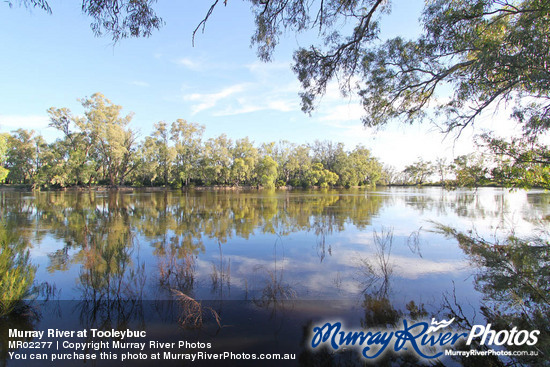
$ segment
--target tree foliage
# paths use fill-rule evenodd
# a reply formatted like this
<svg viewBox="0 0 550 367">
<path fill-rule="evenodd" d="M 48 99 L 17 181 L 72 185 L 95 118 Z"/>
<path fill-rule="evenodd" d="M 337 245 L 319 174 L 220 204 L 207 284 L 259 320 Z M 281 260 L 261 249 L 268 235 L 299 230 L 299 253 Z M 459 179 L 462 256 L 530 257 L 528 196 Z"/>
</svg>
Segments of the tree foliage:
<svg viewBox="0 0 550 367">
<path fill-rule="evenodd" d="M 52 10 L 46 0 L 16 0 L 14 1 L 8 0 L 7 3 L 10 7 L 13 7 L 14 3 L 17 3 L 24 6 L 28 8 L 32 7 L 41 9 L 51 14 Z"/>
<path fill-rule="evenodd" d="M 196 123 L 189 123 L 182 119 L 178 119 L 171 125 L 171 140 L 173 141 L 176 155 L 175 160 L 175 174 L 181 183 L 187 185 L 189 184 L 189 179 L 194 176 L 201 151 L 201 142 L 205 127 Z"/>
<path fill-rule="evenodd" d="M 427 2 L 421 17 L 422 34 L 412 41 L 398 36 L 383 43 L 378 42 L 380 16 L 390 11 L 391 2 L 380 0 L 320 0 L 261 1 L 251 0 L 256 22 L 256 31 L 252 38 L 261 59 L 269 60 L 281 36 L 286 32 L 304 32 L 317 29 L 320 41 L 318 45 L 298 49 L 294 55 L 294 69 L 303 87 L 302 108 L 306 113 L 314 109 L 316 100 L 324 93 L 329 82 L 336 79 L 344 94 L 357 93 L 365 109 L 363 123 L 369 126 L 378 126 L 395 119 L 408 122 L 425 119 L 431 110 L 445 116 L 446 130 L 460 129 L 471 123 L 487 109 L 492 109 L 502 102 L 515 102 L 513 117 L 522 124 L 526 133 L 535 135 L 547 130 L 550 125 L 549 83 L 550 27 L 550 2 L 546 0 L 436 0 Z M 218 3 L 216 0 L 203 21 L 206 21 Z"/>
<path fill-rule="evenodd" d="M 397 37 L 377 46 L 373 41 L 377 33 L 377 23 L 372 21 L 373 12 L 387 9 L 378 1 L 351 1 L 338 8 L 335 17 L 356 20 L 356 25 L 351 36 L 345 37 L 337 32 L 329 33 L 327 29 L 333 27 L 335 19 L 332 13 L 321 23 L 323 11 L 319 12 L 318 24 L 326 33 L 324 49 L 315 46 L 295 52 L 295 70 L 303 86 L 303 109 L 309 111 L 313 108 L 315 99 L 324 92 L 329 81 L 337 77 L 344 92 L 351 91 L 350 79 L 354 76 L 358 77 L 356 90 L 366 111 L 363 121 L 368 126 L 382 125 L 393 119 L 411 122 L 424 119 L 431 108 L 446 116 L 447 130 L 464 127 L 476 119 L 484 110 L 501 102 L 515 101 L 516 106 L 513 116 L 522 123 L 526 132 L 536 134 L 547 129 L 550 110 L 548 87 L 550 73 L 548 68 L 549 56 L 550 2 L 537 0 L 511 1 L 488 0 L 468 1 L 458 0 L 450 1 L 438 0 L 427 3 L 421 19 L 424 31 L 416 41 Z M 301 29 L 308 27 L 300 18 L 293 20 L 288 17 L 260 17 L 272 27 L 287 23 Z M 448 99 L 441 98 L 449 86 L 454 90 Z M 270 31 L 261 39 L 269 44 Z M 287 4 L 289 12 L 295 8 Z"/>
<path fill-rule="evenodd" d="M 421 185 L 425 183 L 428 178 L 434 173 L 434 169 L 430 161 L 427 162 L 420 158 L 417 161 L 410 165 L 406 166 L 403 172 L 405 173 L 410 181 L 411 182 L 417 185 Z"/>
<path fill-rule="evenodd" d="M 22 300 L 32 295 L 34 291 L 34 278 L 36 271 L 36 267 L 31 264 L 29 260 L 29 251 L 26 243 L 22 239 L 17 237 L 12 228 L 7 227 L 3 221 L 0 225 L 0 318 L 13 312 L 18 310 L 22 304 Z"/>
<path fill-rule="evenodd" d="M 16 181 L 30 185 L 34 184 L 38 169 L 40 163 L 38 155 L 39 150 L 38 147 L 40 140 L 35 136 L 36 132 L 32 130 L 17 129 L 13 134 L 8 137 L 7 166 L 9 172 L 7 176 L 8 180 Z"/>
<path fill-rule="evenodd" d="M 79 127 L 85 135 L 91 137 L 92 144 L 95 148 L 95 154 L 101 167 L 108 177 L 110 185 L 115 185 L 121 183 L 132 168 L 130 157 L 134 148 L 136 136 L 132 130 L 127 128 L 132 118 L 131 114 L 123 117 L 119 116 L 122 106 L 114 105 L 100 93 L 96 93 L 89 98 L 81 101 L 85 109 L 86 107 L 85 118 L 79 122 Z"/>
<path fill-rule="evenodd" d="M 409 40 L 398 36 L 383 43 L 378 42 L 380 16 L 390 12 L 391 0 L 299 0 L 279 1 L 249 0 L 255 18 L 256 28 L 251 44 L 256 45 L 260 59 L 270 60 L 281 36 L 287 32 L 300 33 L 314 30 L 318 32 L 319 44 L 296 50 L 294 56 L 294 69 L 302 85 L 302 109 L 310 112 L 315 106 L 315 102 L 325 91 L 330 81 L 337 80 L 343 93 L 357 93 L 366 111 L 362 121 L 369 126 L 382 125 L 393 119 L 409 122 L 425 119 L 432 110 L 445 116 L 447 131 L 466 126 L 480 116 L 482 112 L 503 102 L 515 104 L 513 116 L 524 128 L 526 134 L 538 135 L 550 127 L 549 81 L 550 35 L 550 0 L 435 0 L 426 3 L 420 21 L 424 31 L 417 39 Z M 115 42 L 122 38 L 148 36 L 164 23 L 154 12 L 154 0 L 82 0 L 82 11 L 93 19 L 92 28 L 96 35 L 109 34 Z M 19 0 L 18 3 L 51 11 L 46 0 Z M 203 27 L 217 6 L 228 2 L 215 0 L 194 32 Z"/>
<path fill-rule="evenodd" d="M 7 161 L 6 163 L 8 148 L 8 139 L 9 135 L 4 133 L 3 133 L 1 134 L 0 135 L 0 183 L 3 183 L 9 172 L 9 170 L 5 168 Z"/>
<path fill-rule="evenodd" d="M 489 170 L 482 156 L 472 154 L 467 155 L 462 155 L 454 159 L 453 163 L 451 164 L 451 168 L 456 175 L 455 184 L 456 186 L 479 187 L 489 183 Z"/>
<path fill-rule="evenodd" d="M 164 21 L 156 14 L 153 6 L 157 0 L 82 0 L 82 4 L 81 8 L 83 13 L 92 19 L 90 26 L 96 36 L 109 35 L 115 43 L 124 38 L 137 37 L 147 37 L 151 35 L 153 31 L 160 29 L 164 25 Z M 10 7 L 17 3 L 27 7 L 39 8 L 51 14 L 53 12 L 47 0 L 8 0 L 7 2 Z"/>
<path fill-rule="evenodd" d="M 489 0 L 467 1 L 445 1 L 439 0 L 428 3 L 421 18 L 425 31 L 419 39 L 412 41 L 396 38 L 367 51 L 363 60 L 364 88 L 359 91 L 369 116 L 363 121 L 368 125 L 376 125 L 398 117 L 410 121 L 423 118 L 430 103 L 437 111 L 446 115 L 448 129 L 464 127 L 475 119 L 487 108 L 499 102 L 516 100 L 516 116 L 529 132 L 536 132 L 545 125 L 535 121 L 537 117 L 543 120 L 547 118 L 549 105 L 547 105 L 549 72 L 546 66 L 548 62 L 548 32 L 550 3 L 546 1 L 499 1 Z M 452 86 L 453 93 L 445 103 L 436 103 L 437 89 L 444 84 Z M 532 101 L 537 99 L 546 104 L 535 109 Z"/>
<path fill-rule="evenodd" d="M 491 173 L 496 182 L 504 186 L 515 188 L 525 188 L 538 187 L 550 189 L 550 151 L 548 146 L 532 141 L 527 141 L 524 139 L 513 137 L 509 140 L 497 138 L 490 134 L 486 134 L 481 137 L 485 145 L 490 152 L 495 158 L 497 165 L 491 169 Z"/>
<path fill-rule="evenodd" d="M 51 126 L 62 133 L 62 137 L 49 144 L 33 131 L 20 129 L 0 137 L 0 164 L 5 164 L 8 174 L 6 180 L 7 184 L 22 184 L 34 187 L 62 187 L 105 184 L 115 187 L 121 185 L 182 187 L 191 185 L 256 186 L 271 188 L 278 186 L 311 187 L 375 185 L 381 174 L 381 165 L 365 146 L 357 146 L 352 152 L 346 152 L 342 143 L 333 143 L 329 141 L 298 145 L 284 141 L 264 143 L 257 146 L 247 137 L 233 141 L 225 134 L 203 141 L 205 126 L 179 118 L 170 124 L 162 121 L 155 124 L 151 134 L 138 143 L 136 133 L 129 127 L 133 114 L 122 115 L 122 107 L 113 103 L 100 93 L 96 93 L 89 97 L 80 100 L 85 110 L 82 116 L 73 115 L 69 109 L 52 107 L 48 111 Z"/>
<path fill-rule="evenodd" d="M 323 95 L 330 81 L 337 80 L 343 94 L 356 93 L 365 109 L 363 123 L 368 126 L 381 126 L 393 120 L 410 123 L 427 119 L 438 120 L 445 132 L 459 132 L 482 115 L 503 105 L 514 107 L 510 117 L 523 127 L 524 137 L 496 138 L 484 139 L 494 160 L 500 160 L 500 167 L 490 172 L 500 184 L 513 187 L 548 187 L 548 147 L 537 142 L 538 138 L 548 132 L 550 124 L 550 0 L 437 0 L 426 2 L 421 18 L 422 32 L 416 40 L 397 36 L 382 43 L 377 42 L 379 16 L 390 9 L 390 1 L 317 1 L 295 0 L 284 2 L 253 2 L 256 16 L 257 30 L 253 40 L 262 59 L 269 59 L 280 35 L 286 31 L 300 32 L 318 28 L 321 44 L 299 49 L 294 54 L 294 69 L 302 85 L 302 110 L 309 112 L 313 110 L 319 97 Z M 467 169 L 463 169 L 457 183 L 478 185 L 484 178 L 462 180 Z M 349 33 L 340 24 L 355 24 Z"/>
<path fill-rule="evenodd" d="M 311 144 L 296 144 L 284 141 L 255 144 L 247 137 L 234 141 L 224 134 L 203 141 L 205 126 L 181 119 L 168 123 L 162 121 L 155 124 L 152 133 L 139 142 L 136 134 L 129 126 L 133 114 L 122 115 L 122 106 L 114 104 L 101 94 L 97 93 L 80 101 L 85 109 L 84 116 L 74 116 L 68 108 L 49 108 L 50 126 L 62 132 L 62 137 L 49 144 L 36 132 L 20 129 L 0 136 L 0 174 L 4 173 L 6 183 L 27 185 L 33 187 L 61 187 L 104 184 L 116 185 L 185 187 L 192 185 L 253 186 L 272 187 L 288 186 L 297 187 L 324 187 L 339 186 L 346 187 L 381 184 L 415 185 L 436 184 L 440 185 L 475 187 L 490 185 L 523 188 L 535 187 L 550 188 L 549 148 L 533 139 L 516 138 L 511 141 L 485 134 L 482 139 L 485 150 L 481 153 L 458 156 L 449 165 L 444 158 L 436 158 L 434 163 L 418 159 L 400 172 L 391 167 L 384 167 L 368 148 L 360 145 L 346 152 L 344 144 L 327 141 L 316 141 Z M 439 181 L 433 180 L 437 174 Z"/>
<path fill-rule="evenodd" d="M 122 107 L 114 104 L 99 93 L 95 93 L 91 97 L 80 100 L 85 110 L 84 116 L 73 116 L 70 110 L 65 108 L 57 109 L 52 107 L 48 111 L 50 118 L 50 125 L 64 133 L 64 140 L 57 143 L 62 146 L 53 164 L 57 169 L 53 170 L 53 176 L 48 177 L 45 184 L 57 184 L 64 186 L 94 182 L 98 175 L 106 179 L 111 186 L 122 184 L 126 177 L 135 167 L 132 158 L 137 138 L 135 132 L 128 128 L 133 115 L 120 116 Z"/>
</svg>

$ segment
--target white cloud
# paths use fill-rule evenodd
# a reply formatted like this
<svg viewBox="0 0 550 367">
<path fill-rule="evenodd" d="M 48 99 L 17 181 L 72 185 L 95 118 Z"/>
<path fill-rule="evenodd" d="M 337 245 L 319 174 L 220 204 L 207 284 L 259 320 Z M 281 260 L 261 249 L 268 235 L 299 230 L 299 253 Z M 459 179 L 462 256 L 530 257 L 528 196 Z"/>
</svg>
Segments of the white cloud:
<svg viewBox="0 0 550 367">
<path fill-rule="evenodd" d="M 408 279 L 415 279 L 420 277 L 438 273 L 457 273 L 467 269 L 468 265 L 464 260 L 449 258 L 441 258 L 436 261 L 424 258 L 411 254 L 411 256 L 396 254 L 390 254 L 389 259 L 390 263 L 393 268 L 393 274 Z M 358 235 L 353 235 L 353 242 L 365 244 L 370 246 L 359 252 L 351 248 L 347 248 L 341 244 L 334 244 L 331 258 L 334 262 L 346 267 L 352 266 L 354 269 L 359 270 L 364 266 L 363 260 L 377 267 L 377 256 L 373 244 L 372 235 L 363 233 Z"/>
<path fill-rule="evenodd" d="M 174 61 L 177 65 L 180 65 L 186 67 L 186 68 L 191 70 L 196 71 L 204 69 L 204 64 L 200 62 L 193 60 L 189 58 L 181 58 Z"/>
<path fill-rule="evenodd" d="M 291 70 L 291 66 L 290 63 L 280 62 L 269 62 L 269 63 L 257 61 L 253 63 L 245 65 L 246 69 L 257 78 L 262 79 L 262 80 L 276 78 L 281 75 L 281 73 L 287 74 L 287 71 Z"/>
<path fill-rule="evenodd" d="M 294 93 L 289 93 L 289 90 L 295 90 L 292 86 L 285 84 L 278 88 L 266 89 L 263 83 L 250 82 L 237 84 L 227 87 L 218 92 L 212 93 L 192 93 L 182 96 L 185 101 L 193 102 L 191 109 L 193 115 L 198 113 L 218 106 L 218 110 L 212 112 L 212 116 L 227 116 L 243 114 L 266 110 L 285 112 L 299 111 L 299 105 L 297 97 Z"/>
<path fill-rule="evenodd" d="M 347 121 L 351 121 L 360 122 L 362 116 L 364 115 L 365 111 L 362 106 L 356 103 L 351 103 L 347 104 L 336 105 L 331 107 L 324 107 L 320 114 L 321 115 L 319 119 L 321 121 L 334 121 L 338 122 Z"/>
<path fill-rule="evenodd" d="M 47 128 L 50 121 L 48 116 L 42 115 L 0 115 L 0 129 L 6 131 L 10 131 L 22 128 L 22 129 L 35 130 L 39 131 L 39 130 Z"/>
<path fill-rule="evenodd" d="M 275 110 L 284 112 L 288 112 L 296 110 L 297 104 L 292 102 L 280 100 L 276 100 L 268 103 L 268 108 L 272 110 Z"/>
<path fill-rule="evenodd" d="M 148 87 L 150 86 L 149 83 L 142 81 L 134 81 L 132 82 L 131 83 L 131 84 L 136 86 L 143 87 Z"/>
<path fill-rule="evenodd" d="M 205 110 L 209 109 L 215 106 L 218 102 L 231 96 L 238 93 L 243 92 L 246 88 L 246 84 L 241 83 L 223 89 L 219 92 L 215 93 L 209 93 L 203 94 L 199 93 L 195 93 L 184 95 L 183 99 L 186 101 L 198 102 L 191 107 L 193 115 Z"/>
<path fill-rule="evenodd" d="M 299 86 L 294 76 L 288 73 L 291 64 L 282 62 L 270 63 L 255 62 L 248 64 L 233 65 L 225 63 L 218 65 L 206 62 L 198 62 L 194 59 L 184 57 L 173 61 L 173 62 L 195 72 L 194 78 L 204 74 L 204 90 L 213 90 L 211 86 L 211 75 L 206 71 L 211 70 L 219 72 L 220 68 L 227 70 L 226 77 L 239 81 L 235 84 L 210 93 L 202 93 L 190 92 L 187 86 L 183 87 L 183 100 L 190 103 L 189 109 L 193 115 L 208 110 L 211 116 L 230 116 L 253 113 L 258 111 L 299 112 L 300 108 L 298 94 Z"/>
<path fill-rule="evenodd" d="M 435 261 L 419 258 L 414 258 L 392 255 L 391 259 L 395 267 L 394 270 L 394 274 L 409 279 L 415 279 L 432 274 L 457 273 L 467 268 L 467 263 L 463 261 L 453 260 L 447 260 Z"/>
<path fill-rule="evenodd" d="M 270 110 L 282 112 L 288 112 L 295 111 L 299 109 L 298 105 L 295 101 L 283 100 L 278 100 L 266 101 L 262 98 L 255 103 L 250 103 L 253 102 L 253 98 L 249 100 L 245 98 L 239 98 L 237 101 L 238 107 L 230 106 L 221 111 L 217 112 L 212 115 L 217 116 L 227 116 L 243 114 L 266 110 Z"/>
<path fill-rule="evenodd" d="M 250 105 L 244 105 L 240 106 L 237 108 L 230 106 L 226 108 L 223 110 L 213 113 L 213 116 L 219 117 L 236 115 L 250 113 L 259 111 L 264 109 L 263 107 L 256 105 L 252 105 L 248 104 Z"/>
</svg>

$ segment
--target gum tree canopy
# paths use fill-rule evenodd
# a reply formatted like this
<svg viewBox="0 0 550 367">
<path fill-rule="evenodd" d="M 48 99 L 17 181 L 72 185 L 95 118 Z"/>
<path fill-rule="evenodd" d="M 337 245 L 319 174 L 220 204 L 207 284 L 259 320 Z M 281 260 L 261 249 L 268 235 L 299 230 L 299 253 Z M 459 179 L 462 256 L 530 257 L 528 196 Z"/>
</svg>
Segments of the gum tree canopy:
<svg viewBox="0 0 550 367">
<path fill-rule="evenodd" d="M 96 36 L 109 35 L 116 42 L 123 38 L 136 37 L 147 37 L 151 35 L 153 31 L 161 28 L 164 23 L 162 19 L 156 15 L 153 5 L 157 0 L 82 0 L 82 12 L 93 19 L 91 26 L 92 30 Z M 47 0 L 6 0 L 10 8 L 14 3 L 23 5 L 29 7 L 39 8 L 49 13 L 53 12 Z"/>
<path fill-rule="evenodd" d="M 296 50 L 294 69 L 302 85 L 302 110 L 312 112 L 318 98 L 323 95 L 330 80 L 337 80 L 343 93 L 358 95 L 365 110 L 363 123 L 368 126 L 379 126 L 395 119 L 409 123 L 427 118 L 432 111 L 445 116 L 445 130 L 461 129 L 471 123 L 484 111 L 505 102 L 514 107 L 513 117 L 522 125 L 527 135 L 536 136 L 548 130 L 550 123 L 550 0 L 427 0 L 421 18 L 423 32 L 415 41 L 399 37 L 381 43 L 377 40 L 380 15 L 390 12 L 391 0 L 248 0 L 255 17 L 257 32 L 251 37 L 261 59 L 269 60 L 281 36 L 286 32 L 303 32 L 315 30 L 320 38 L 318 44 Z M 82 11 L 93 19 L 91 27 L 96 35 L 109 35 L 115 41 L 129 37 L 149 36 L 165 23 L 154 11 L 155 0 L 82 0 Z M 11 0 L 8 4 L 17 3 L 52 11 L 46 0 Z M 227 0 L 213 0 L 211 6 L 193 34 L 203 28 L 216 6 L 232 4 Z"/>
<path fill-rule="evenodd" d="M 390 2 L 381 0 L 339 1 L 255 1 L 257 32 L 252 41 L 257 43 L 261 58 L 268 59 L 281 31 L 291 28 L 297 31 L 319 27 L 323 45 L 298 49 L 294 55 L 294 69 L 302 85 L 302 109 L 307 112 L 312 110 L 318 97 L 324 93 L 329 81 L 338 80 L 343 93 L 357 93 L 365 110 L 363 123 L 368 126 L 382 125 L 393 119 L 409 122 L 425 119 L 430 110 L 446 116 L 446 130 L 460 129 L 474 121 L 485 109 L 494 108 L 500 102 L 511 102 L 515 105 L 514 116 L 523 126 L 526 133 L 537 135 L 549 128 L 550 108 L 550 1 L 544 0 L 505 1 L 487 0 L 439 0 L 427 1 L 421 19 L 423 31 L 416 41 L 397 37 L 382 43 L 376 41 L 379 29 L 377 19 L 381 13 L 389 11 Z M 343 34 L 337 30 L 343 20 L 356 23 L 350 34 Z"/>
</svg>

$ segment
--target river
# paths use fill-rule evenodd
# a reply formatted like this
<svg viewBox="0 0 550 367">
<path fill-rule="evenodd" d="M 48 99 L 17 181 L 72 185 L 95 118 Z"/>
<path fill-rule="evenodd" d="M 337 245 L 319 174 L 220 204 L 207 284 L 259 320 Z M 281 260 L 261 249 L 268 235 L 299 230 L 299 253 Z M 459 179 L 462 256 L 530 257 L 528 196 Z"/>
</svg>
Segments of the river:
<svg viewBox="0 0 550 367">
<path fill-rule="evenodd" d="M 67 329 L 118 329 L 131 328 L 147 330 L 151 340 L 172 343 L 183 339 L 211 343 L 217 351 L 231 351 L 240 339 L 238 350 L 249 351 L 293 350 L 302 358 L 288 365 L 317 365 L 321 354 L 304 347 L 307 325 L 338 319 L 355 328 L 387 328 L 405 319 L 457 318 L 457 327 L 493 322 L 499 311 L 503 321 L 522 320 L 532 328 L 539 325 L 524 315 L 539 311 L 542 318 L 548 317 L 548 287 L 543 278 L 548 265 L 542 259 L 536 268 L 541 271 L 512 287 L 502 263 L 519 266 L 510 259 L 519 251 L 505 246 L 507 237 L 546 239 L 550 212 L 550 194 L 542 191 L 514 191 L 491 188 L 451 191 L 438 188 L 380 188 L 376 189 L 267 191 L 209 190 L 171 191 L 146 190 L 122 191 L 0 192 L 2 226 L 29 249 L 31 263 L 36 267 L 35 283 L 41 290 L 32 297 L 37 315 L 26 320 L 3 322 L 4 331 L 16 324 L 25 329 L 41 330 L 65 324 Z M 327 355 L 333 365 L 360 363 L 359 352 Z M 441 232 L 445 229 L 459 231 L 478 241 L 471 247 Z M 442 356 L 444 365 L 464 365 L 464 358 Z M 549 255 L 547 248 L 542 250 L 522 262 L 535 261 Z M 533 282 L 539 293 L 539 299 L 525 290 L 525 283 Z M 386 353 L 383 358 L 396 364 L 405 356 Z M 103 366 L 117 363 L 107 359 L 96 362 Z M 8 365 L 20 365 L 21 361 L 10 359 Z M 500 249 L 489 254 L 479 249 Z M 416 356 L 415 363 L 427 362 Z M 500 364 L 511 360 L 497 358 Z M 547 352 L 547 344 L 538 349 Z"/>
</svg>

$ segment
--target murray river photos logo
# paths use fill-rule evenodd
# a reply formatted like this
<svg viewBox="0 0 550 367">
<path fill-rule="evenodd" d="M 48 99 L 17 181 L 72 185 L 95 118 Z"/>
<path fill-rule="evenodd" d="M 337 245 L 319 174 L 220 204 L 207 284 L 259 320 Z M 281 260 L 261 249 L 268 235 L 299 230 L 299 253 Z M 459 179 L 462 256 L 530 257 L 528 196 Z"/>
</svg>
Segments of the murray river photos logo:
<svg viewBox="0 0 550 367">
<path fill-rule="evenodd" d="M 479 338 L 481 345 L 494 346 L 520 346 L 524 345 L 532 346 L 537 343 L 540 332 L 536 330 L 531 331 L 519 330 L 515 327 L 510 330 L 503 330 L 497 331 L 491 329 L 491 324 L 483 325 L 474 325 L 469 332 L 454 332 L 448 330 L 454 322 L 454 318 L 448 321 L 444 320 L 437 321 L 433 318 L 430 325 L 426 322 L 419 322 L 413 323 L 402 319 L 402 328 L 397 328 L 390 330 L 370 330 L 350 331 L 344 330 L 340 322 L 328 322 L 321 326 L 313 326 L 312 333 L 311 346 L 314 350 L 319 347 L 326 346 L 335 350 L 346 347 L 356 347 L 360 349 L 362 356 L 368 359 L 376 358 L 392 348 L 395 353 L 406 350 L 414 350 L 421 358 L 431 359 L 438 358 L 444 354 L 443 350 L 453 346 L 459 341 L 464 340 L 466 345 L 470 345 L 474 339 Z"/>
</svg>

